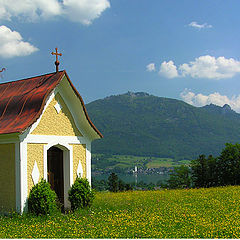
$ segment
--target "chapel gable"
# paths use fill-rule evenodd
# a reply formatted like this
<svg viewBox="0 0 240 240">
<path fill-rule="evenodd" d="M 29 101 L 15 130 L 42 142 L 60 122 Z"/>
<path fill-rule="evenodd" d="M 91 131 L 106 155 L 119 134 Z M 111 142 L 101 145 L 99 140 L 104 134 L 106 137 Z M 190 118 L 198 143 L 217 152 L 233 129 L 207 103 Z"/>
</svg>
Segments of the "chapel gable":
<svg viewBox="0 0 240 240">
<path fill-rule="evenodd" d="M 53 98 L 40 118 L 40 120 L 37 126 L 33 131 L 31 134 L 36 135 L 46 135 L 67 136 L 82 136 L 82 135 L 78 128 L 77 128 L 71 113 L 69 109 L 63 99 L 59 93 L 57 93 Z"/>
</svg>

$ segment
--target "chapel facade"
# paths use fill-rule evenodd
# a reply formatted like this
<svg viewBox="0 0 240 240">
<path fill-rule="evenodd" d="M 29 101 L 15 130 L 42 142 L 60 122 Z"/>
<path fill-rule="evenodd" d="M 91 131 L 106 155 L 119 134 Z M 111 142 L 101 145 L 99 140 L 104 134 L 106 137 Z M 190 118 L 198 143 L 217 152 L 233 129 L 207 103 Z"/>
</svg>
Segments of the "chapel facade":
<svg viewBox="0 0 240 240">
<path fill-rule="evenodd" d="M 27 201 L 31 188 L 42 179 L 44 179 L 49 182 L 65 209 L 71 208 L 68 199 L 68 192 L 71 186 L 74 182 L 77 176 L 86 177 L 91 184 L 91 141 L 102 138 L 102 134 L 98 130 L 91 121 L 87 113 L 83 100 L 73 85 L 65 71 L 56 72 L 26 79 L 0 84 L 0 212 L 16 211 L 21 213 L 27 209 Z"/>
</svg>

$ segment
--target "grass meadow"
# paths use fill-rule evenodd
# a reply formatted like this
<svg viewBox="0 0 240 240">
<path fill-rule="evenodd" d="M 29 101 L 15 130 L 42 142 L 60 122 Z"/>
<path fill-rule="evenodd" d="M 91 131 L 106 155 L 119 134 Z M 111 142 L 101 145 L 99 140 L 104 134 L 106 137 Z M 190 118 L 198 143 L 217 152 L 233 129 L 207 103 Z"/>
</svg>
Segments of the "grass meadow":
<svg viewBox="0 0 240 240">
<path fill-rule="evenodd" d="M 0 238 L 240 238 L 240 186 L 235 187 L 226 187 L 203 189 L 177 190 L 143 191 L 139 191 L 116 193 L 97 193 L 92 207 L 73 213 L 63 215 L 34 217 L 29 215 L 20 216 L 16 215 L 9 217 L 4 216 L 0 217 Z"/>
</svg>

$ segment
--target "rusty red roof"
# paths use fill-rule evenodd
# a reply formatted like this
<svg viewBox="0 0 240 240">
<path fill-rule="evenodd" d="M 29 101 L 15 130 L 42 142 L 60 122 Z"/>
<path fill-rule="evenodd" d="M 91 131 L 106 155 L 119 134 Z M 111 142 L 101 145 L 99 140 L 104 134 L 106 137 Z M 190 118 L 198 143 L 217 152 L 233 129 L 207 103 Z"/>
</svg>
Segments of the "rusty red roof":
<svg viewBox="0 0 240 240">
<path fill-rule="evenodd" d="M 101 138 L 103 136 L 94 125 L 91 121 L 88 115 L 83 101 L 80 95 L 71 82 L 65 71 L 61 71 L 57 72 L 34 77 L 21 80 L 4 83 L 0 85 L 0 134 L 17 133 L 22 133 L 25 129 L 29 127 L 38 119 L 42 112 L 48 96 L 52 91 L 58 84 L 62 79 L 65 74 L 67 78 L 74 91 L 80 100 L 86 117 L 89 123 Z"/>
</svg>

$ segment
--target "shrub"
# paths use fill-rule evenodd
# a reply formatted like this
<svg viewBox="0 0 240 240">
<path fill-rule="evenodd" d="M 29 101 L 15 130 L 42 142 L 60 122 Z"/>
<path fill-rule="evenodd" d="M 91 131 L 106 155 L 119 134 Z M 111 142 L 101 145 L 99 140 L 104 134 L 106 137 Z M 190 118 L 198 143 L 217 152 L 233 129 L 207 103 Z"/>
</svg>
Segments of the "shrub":
<svg viewBox="0 0 240 240">
<path fill-rule="evenodd" d="M 34 213 L 32 214 L 40 215 L 40 214 L 44 215 L 56 213 L 59 209 L 57 203 L 57 197 L 56 193 L 52 190 L 49 183 L 42 179 L 42 180 L 33 187 L 30 192 L 28 200 L 28 206 L 29 212 Z"/>
<path fill-rule="evenodd" d="M 77 178 L 69 191 L 69 200 L 71 203 L 71 208 L 73 211 L 78 209 L 86 207 L 91 206 L 92 203 L 94 198 L 94 194 L 87 179 L 83 178 Z"/>
</svg>

